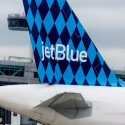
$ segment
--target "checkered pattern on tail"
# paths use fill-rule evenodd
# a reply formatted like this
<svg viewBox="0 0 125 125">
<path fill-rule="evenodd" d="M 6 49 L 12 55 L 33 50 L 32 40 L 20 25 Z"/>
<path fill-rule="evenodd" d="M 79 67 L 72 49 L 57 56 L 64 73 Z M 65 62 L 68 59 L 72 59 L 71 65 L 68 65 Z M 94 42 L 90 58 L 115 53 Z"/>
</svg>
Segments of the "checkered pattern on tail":
<svg viewBox="0 0 125 125">
<path fill-rule="evenodd" d="M 100 86 L 104 86 L 121 87 L 125 86 L 125 83 L 121 80 L 115 76 L 115 75 L 110 69 L 91 40 L 87 33 L 83 27 L 73 11 L 70 7 L 66 0 L 23 0 L 26 16 L 29 28 L 30 36 L 34 53 L 37 68 L 39 76 L 41 83 L 52 83 L 56 84 L 77 85 Z M 62 44 L 66 46 L 69 45 L 71 50 L 73 50 L 74 58 L 75 58 L 77 50 L 82 51 L 86 51 L 88 56 L 87 60 L 88 61 L 84 63 L 79 61 L 80 62 L 67 61 L 66 59 L 62 60 L 56 60 L 51 58 L 49 59 L 45 57 L 44 61 L 41 60 L 42 56 L 42 42 L 44 42 L 44 46 L 47 47 L 45 46 L 51 47 L 51 45 L 57 46 L 55 45 L 60 44 Z M 55 53 L 52 54 L 55 56 Z"/>
</svg>

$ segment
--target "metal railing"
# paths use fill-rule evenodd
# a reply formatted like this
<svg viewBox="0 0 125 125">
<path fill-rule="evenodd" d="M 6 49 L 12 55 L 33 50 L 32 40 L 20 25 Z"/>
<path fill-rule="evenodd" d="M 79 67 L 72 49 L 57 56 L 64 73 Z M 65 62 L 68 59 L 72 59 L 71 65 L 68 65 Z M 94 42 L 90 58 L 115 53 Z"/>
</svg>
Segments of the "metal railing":
<svg viewBox="0 0 125 125">
<path fill-rule="evenodd" d="M 25 62 L 30 63 L 34 62 L 34 59 L 25 57 L 18 57 L 14 56 L 11 56 L 7 57 L 0 57 L 0 61 L 6 61 L 19 62 Z"/>
</svg>

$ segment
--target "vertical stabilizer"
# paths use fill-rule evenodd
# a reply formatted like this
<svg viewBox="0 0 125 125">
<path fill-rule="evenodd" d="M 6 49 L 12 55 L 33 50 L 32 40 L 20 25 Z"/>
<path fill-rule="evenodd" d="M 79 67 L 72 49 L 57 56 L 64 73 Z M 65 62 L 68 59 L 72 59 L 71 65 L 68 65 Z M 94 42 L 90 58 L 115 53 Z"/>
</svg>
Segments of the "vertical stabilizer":
<svg viewBox="0 0 125 125">
<path fill-rule="evenodd" d="M 108 86 L 117 87 L 125 86 L 124 82 L 116 77 L 114 73 L 111 71 L 90 38 L 78 19 L 66 0 L 23 0 L 27 21 L 28 23 L 31 40 L 38 72 L 41 83 L 52 83 L 56 84 L 77 85 L 102 86 Z"/>
</svg>

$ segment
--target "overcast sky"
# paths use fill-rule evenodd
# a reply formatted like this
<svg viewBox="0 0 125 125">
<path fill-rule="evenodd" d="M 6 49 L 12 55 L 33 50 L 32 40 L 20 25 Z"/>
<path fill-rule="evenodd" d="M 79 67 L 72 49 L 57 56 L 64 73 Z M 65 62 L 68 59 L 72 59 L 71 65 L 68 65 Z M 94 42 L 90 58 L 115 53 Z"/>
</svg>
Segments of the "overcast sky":
<svg viewBox="0 0 125 125">
<path fill-rule="evenodd" d="M 104 58 L 110 67 L 114 69 L 124 69 L 125 67 L 125 0 L 68 0 L 68 1 L 77 15 L 89 35 L 92 39 Z M 7 18 L 8 14 L 15 13 L 20 13 L 24 12 L 22 1 L 23 0 L 0 0 L 0 57 L 9 56 L 15 56 L 28 57 L 29 55 L 29 48 L 30 40 L 28 32 L 16 32 L 8 30 L 7 22 Z"/>
</svg>

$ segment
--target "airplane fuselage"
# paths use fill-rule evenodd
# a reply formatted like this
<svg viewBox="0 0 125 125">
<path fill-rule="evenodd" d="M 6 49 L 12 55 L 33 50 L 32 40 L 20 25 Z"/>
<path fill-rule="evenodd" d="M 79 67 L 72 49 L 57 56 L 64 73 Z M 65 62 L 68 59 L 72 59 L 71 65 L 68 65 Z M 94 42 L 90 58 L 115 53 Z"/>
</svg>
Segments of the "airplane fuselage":
<svg viewBox="0 0 125 125">
<path fill-rule="evenodd" d="M 125 123 L 125 99 L 124 101 L 125 95 L 125 88 L 111 87 L 100 87 L 80 86 L 75 86 L 55 85 L 51 86 L 45 85 L 26 85 L 22 86 L 13 86 L 1 87 L 0 90 L 0 102 L 1 102 L 0 106 L 16 113 L 20 113 L 20 114 L 33 119 L 41 123 L 52 125 L 124 125 Z M 56 112 L 48 107 L 38 107 L 37 109 L 36 105 L 41 104 L 47 100 L 55 96 L 56 95 L 64 92 L 81 93 L 84 99 L 87 101 L 92 103 L 92 111 L 90 115 L 88 116 L 84 116 L 80 118 L 71 119 L 64 116 L 59 113 Z M 17 99 L 16 93 L 18 93 L 18 97 Z M 36 115 L 33 114 L 36 113 Z"/>
</svg>

